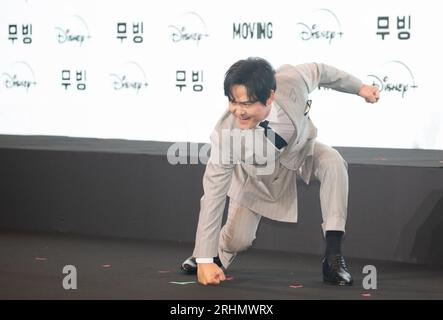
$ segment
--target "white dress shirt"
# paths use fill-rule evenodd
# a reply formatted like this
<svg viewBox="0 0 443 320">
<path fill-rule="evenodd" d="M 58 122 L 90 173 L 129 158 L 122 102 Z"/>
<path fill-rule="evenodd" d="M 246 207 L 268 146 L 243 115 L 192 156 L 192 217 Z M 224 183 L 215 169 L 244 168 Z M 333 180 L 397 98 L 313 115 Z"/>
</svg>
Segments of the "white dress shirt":
<svg viewBox="0 0 443 320">
<path fill-rule="evenodd" d="M 295 131 L 294 125 L 293 124 L 287 115 L 279 105 L 274 101 L 270 112 L 268 116 L 265 120 L 268 120 L 269 122 L 268 126 L 275 132 L 279 135 L 288 143 Z"/>
</svg>

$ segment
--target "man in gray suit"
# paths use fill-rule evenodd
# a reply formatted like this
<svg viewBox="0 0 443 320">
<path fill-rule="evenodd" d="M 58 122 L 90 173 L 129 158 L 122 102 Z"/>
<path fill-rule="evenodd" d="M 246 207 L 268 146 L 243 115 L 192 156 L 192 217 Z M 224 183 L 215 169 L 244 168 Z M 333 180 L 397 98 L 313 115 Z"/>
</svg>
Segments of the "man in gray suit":
<svg viewBox="0 0 443 320">
<path fill-rule="evenodd" d="M 347 215 L 348 189 L 347 164 L 336 150 L 315 140 L 317 131 L 309 116 L 311 105 L 308 94 L 320 86 L 361 96 L 370 104 L 379 100 L 379 91 L 376 87 L 363 84 L 359 79 L 334 67 L 319 63 L 308 63 L 295 66 L 285 64 L 275 71 L 266 60 L 259 58 L 249 58 L 233 64 L 225 75 L 224 90 L 230 105 L 218 122 L 211 136 L 211 155 L 207 164 L 203 180 L 204 195 L 201 199 L 201 206 L 193 255 L 182 263 L 181 269 L 187 273 L 197 274 L 200 284 L 218 284 L 226 279 L 222 268 L 228 268 L 237 254 L 251 246 L 259 223 L 262 216 L 278 221 L 297 222 L 297 203 L 296 176 L 300 176 L 307 185 L 313 177 L 320 181 L 320 197 L 323 222 L 322 227 L 326 241 L 326 250 L 323 261 L 323 282 L 339 285 L 352 285 L 353 280 L 341 252 L 341 240 L 344 234 Z M 220 228 L 227 195 L 230 199 L 226 225 Z"/>
</svg>

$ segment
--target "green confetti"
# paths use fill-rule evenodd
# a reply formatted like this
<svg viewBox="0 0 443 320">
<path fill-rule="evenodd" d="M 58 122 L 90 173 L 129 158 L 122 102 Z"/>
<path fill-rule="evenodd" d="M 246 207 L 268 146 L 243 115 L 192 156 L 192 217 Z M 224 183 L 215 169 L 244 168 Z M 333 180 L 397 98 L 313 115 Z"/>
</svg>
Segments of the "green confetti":
<svg viewBox="0 0 443 320">
<path fill-rule="evenodd" d="M 169 282 L 173 284 L 184 285 L 197 283 L 194 281 L 181 282 L 175 281 L 171 281 Z"/>
</svg>

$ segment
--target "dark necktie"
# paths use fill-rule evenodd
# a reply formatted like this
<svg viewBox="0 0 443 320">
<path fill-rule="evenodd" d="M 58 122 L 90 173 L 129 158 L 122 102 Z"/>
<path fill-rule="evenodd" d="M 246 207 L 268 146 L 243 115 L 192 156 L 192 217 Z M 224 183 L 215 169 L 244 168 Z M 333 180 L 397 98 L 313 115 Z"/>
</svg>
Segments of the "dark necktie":
<svg viewBox="0 0 443 320">
<path fill-rule="evenodd" d="M 265 136 L 268 137 L 268 133 L 269 134 L 271 138 L 269 139 L 275 146 L 279 150 L 284 147 L 287 146 L 287 142 L 270 127 L 268 126 L 269 122 L 268 120 L 265 120 L 260 123 L 259 122 L 259 126 L 263 127 L 265 131 Z M 272 139 L 273 136 L 276 139 Z"/>
</svg>

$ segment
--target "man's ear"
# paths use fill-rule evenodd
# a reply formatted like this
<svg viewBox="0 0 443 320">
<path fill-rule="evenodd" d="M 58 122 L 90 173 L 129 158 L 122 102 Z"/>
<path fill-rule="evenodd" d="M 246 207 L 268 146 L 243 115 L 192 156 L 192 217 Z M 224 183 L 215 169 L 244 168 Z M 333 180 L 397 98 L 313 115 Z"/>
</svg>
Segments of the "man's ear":
<svg viewBox="0 0 443 320">
<path fill-rule="evenodd" d="M 272 104 L 272 103 L 274 99 L 275 91 L 273 90 L 272 89 L 269 97 L 266 101 L 266 107 Z"/>
</svg>

